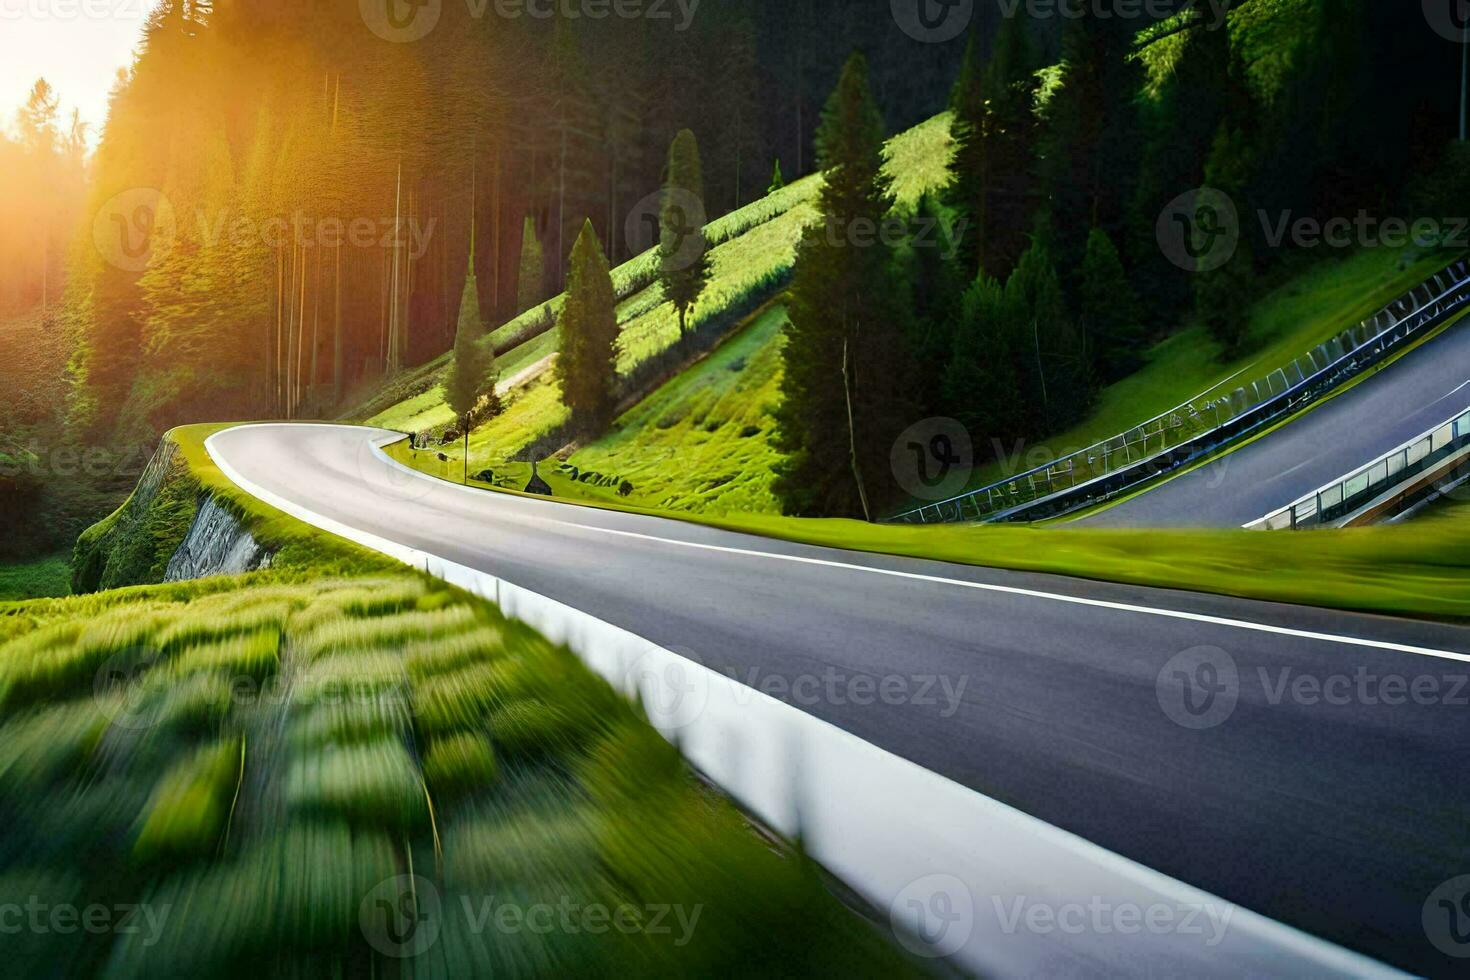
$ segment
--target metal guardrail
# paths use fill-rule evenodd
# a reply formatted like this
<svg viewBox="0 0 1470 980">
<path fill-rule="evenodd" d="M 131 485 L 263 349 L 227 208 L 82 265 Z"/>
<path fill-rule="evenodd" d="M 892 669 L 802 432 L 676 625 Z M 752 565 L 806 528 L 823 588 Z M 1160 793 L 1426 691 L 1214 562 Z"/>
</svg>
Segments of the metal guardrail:
<svg viewBox="0 0 1470 980">
<path fill-rule="evenodd" d="M 892 519 L 900 523 L 998 522 L 1056 517 L 1110 499 L 1149 480 L 1205 456 L 1302 407 L 1377 364 L 1470 305 L 1470 259 L 1462 258 L 1380 310 L 1377 314 L 1249 384 L 1227 392 L 1222 383 L 1127 432 L 1028 471 L 950 499 L 908 510 Z"/>
<path fill-rule="evenodd" d="M 1354 472 L 1246 526 L 1254 530 L 1274 530 L 1297 529 L 1325 525 L 1352 515 L 1372 502 L 1383 493 L 1432 469 L 1470 446 L 1470 408 Z"/>
</svg>

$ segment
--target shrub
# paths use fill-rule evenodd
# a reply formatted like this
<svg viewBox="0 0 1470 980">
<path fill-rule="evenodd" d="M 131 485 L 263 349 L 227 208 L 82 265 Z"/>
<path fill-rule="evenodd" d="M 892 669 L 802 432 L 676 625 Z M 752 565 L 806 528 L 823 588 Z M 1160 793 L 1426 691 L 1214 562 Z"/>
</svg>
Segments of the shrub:
<svg viewBox="0 0 1470 980">
<path fill-rule="evenodd" d="M 152 636 L 161 619 L 146 609 L 141 611 L 124 610 L 108 614 L 84 627 L 73 624 L 65 628 L 45 628 L 13 641 L 0 651 L 0 668 L 3 672 L 4 703 L 11 704 L 64 696 L 93 688 L 99 670 L 110 663 L 121 668 L 127 668 L 146 659 L 152 652 Z"/>
<path fill-rule="evenodd" d="M 348 745 L 377 742 L 385 739 L 400 740 L 406 735 L 410 726 L 409 707 L 406 696 L 400 691 L 385 690 L 339 702 L 318 703 L 307 707 L 293 720 L 290 736 L 294 747 L 319 747 L 332 743 Z"/>
<path fill-rule="evenodd" d="M 263 959 L 324 946 L 340 951 L 358 932 L 362 900 L 376 884 L 398 873 L 393 850 L 386 838 L 354 831 L 342 824 L 311 823 L 291 827 L 278 836 L 254 846 L 229 863 L 173 875 L 143 895 L 143 902 L 171 910 L 166 928 L 157 937 L 145 928 L 117 938 L 105 972 L 116 979 L 229 974 L 236 963 L 249 957 L 249 972 L 260 972 Z M 323 963 L 301 973 L 321 974 Z"/>
<path fill-rule="evenodd" d="M 13 795 L 17 798 L 27 795 L 66 775 L 79 772 L 97 747 L 108 726 L 108 718 L 91 703 L 78 703 L 49 708 L 29 716 L 13 720 L 0 729 L 0 799 Z"/>
</svg>

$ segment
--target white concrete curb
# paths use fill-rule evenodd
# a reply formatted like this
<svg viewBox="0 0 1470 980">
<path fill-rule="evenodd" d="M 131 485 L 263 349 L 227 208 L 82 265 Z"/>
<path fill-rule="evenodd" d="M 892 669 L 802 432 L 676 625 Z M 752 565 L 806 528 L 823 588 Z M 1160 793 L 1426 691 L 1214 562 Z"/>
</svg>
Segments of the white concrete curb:
<svg viewBox="0 0 1470 980">
<path fill-rule="evenodd" d="M 211 460 L 242 490 L 303 522 L 346 538 L 484 597 L 573 651 L 615 687 L 642 698 L 652 722 L 694 765 L 767 824 L 787 835 L 800 834 L 811 856 L 878 908 L 889 912 L 900 942 L 924 956 L 943 956 L 962 969 L 997 976 L 1397 976 L 1388 967 L 1188 886 L 900 758 L 793 707 L 574 608 L 488 574 L 345 525 L 254 484 L 233 468 L 215 446 L 223 431 L 205 441 Z M 381 448 L 406 437 L 382 430 L 364 430 L 378 459 L 415 477 L 476 495 L 493 507 L 487 492 L 439 481 L 390 459 Z"/>
</svg>

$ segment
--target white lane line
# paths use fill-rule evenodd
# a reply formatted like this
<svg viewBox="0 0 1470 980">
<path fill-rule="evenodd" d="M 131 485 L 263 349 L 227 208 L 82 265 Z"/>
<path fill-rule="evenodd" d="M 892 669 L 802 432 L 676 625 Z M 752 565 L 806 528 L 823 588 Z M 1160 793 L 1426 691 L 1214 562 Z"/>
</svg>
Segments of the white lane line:
<svg viewBox="0 0 1470 980">
<path fill-rule="evenodd" d="M 1470 663 L 1470 654 L 1389 642 L 1295 629 L 1189 612 L 1157 608 L 942 577 L 845 563 L 835 561 L 675 540 L 633 532 L 555 521 L 560 524 L 603 533 L 689 548 L 849 570 L 930 583 L 1067 603 L 1110 610 L 1177 619 L 1306 639 L 1413 654 Z"/>
<path fill-rule="evenodd" d="M 537 516 L 533 519 L 577 529 L 691 549 L 845 570 L 941 585 L 1071 604 L 1080 606 L 1187 621 L 1315 641 L 1418 655 L 1470 664 L 1470 654 L 1397 643 L 1283 627 L 1203 614 L 1041 591 L 847 563 L 838 561 L 671 539 L 658 536 L 567 521 L 556 518 Z M 373 446 L 373 455 L 393 467 L 440 487 L 474 495 L 475 499 L 485 501 L 485 491 L 449 483 L 407 466 L 389 457 L 376 441 Z M 324 428 L 353 429 L 349 426 L 319 426 Z"/>
</svg>

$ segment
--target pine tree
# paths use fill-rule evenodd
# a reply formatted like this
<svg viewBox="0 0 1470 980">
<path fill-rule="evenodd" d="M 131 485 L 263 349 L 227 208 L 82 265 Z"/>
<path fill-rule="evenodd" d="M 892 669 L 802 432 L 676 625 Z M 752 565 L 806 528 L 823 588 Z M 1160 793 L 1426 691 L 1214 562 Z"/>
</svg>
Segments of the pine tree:
<svg viewBox="0 0 1470 980">
<path fill-rule="evenodd" d="M 1118 242 L 1128 257 L 1137 294 L 1149 298 L 1143 312 L 1158 329 L 1173 329 L 1181 310 L 1188 308 L 1192 286 L 1189 276 L 1168 260 L 1158 243 L 1156 225 L 1160 212 L 1180 194 L 1203 184 L 1205 166 L 1229 97 L 1230 31 L 1227 27 L 1209 28 L 1210 19 L 1201 17 L 1196 25 L 1182 33 L 1173 71 L 1160 82 L 1157 98 L 1143 102 L 1140 121 L 1142 141 L 1137 184 L 1129 210 L 1127 238 Z"/>
<path fill-rule="evenodd" d="M 781 405 L 777 408 L 775 444 L 786 457 L 778 466 L 773 488 L 788 514 L 870 517 L 892 445 L 911 410 L 904 393 L 908 389 L 906 309 L 890 250 L 878 240 L 856 240 L 858 229 L 876 228 L 891 207 L 888 182 L 882 171 L 883 126 L 868 86 L 866 60 L 859 54 L 850 58 L 824 111 L 817 138 L 819 165 L 826 175 L 818 206 L 823 218 L 806 230 L 798 249 L 784 361 Z"/>
<path fill-rule="evenodd" d="M 1139 325 L 1139 306 L 1112 241 L 1101 228 L 1094 228 L 1089 236 L 1081 270 L 1078 305 L 1082 333 L 1094 353 L 1101 381 L 1106 384 L 1124 377 L 1142 363 L 1142 331 Z"/>
<path fill-rule="evenodd" d="M 772 176 L 770 184 L 767 189 L 767 194 L 772 194 L 780 190 L 785 187 L 785 183 L 782 171 L 780 159 L 778 158 L 775 162 Z"/>
<path fill-rule="evenodd" d="M 913 312 L 909 345 L 916 371 L 916 395 L 925 411 L 931 414 L 944 414 L 946 401 L 943 391 L 945 366 L 952 358 L 964 287 L 955 256 L 956 242 L 943 205 L 935 194 L 925 194 L 921 199 L 911 225 L 909 240 L 900 254 L 909 288 L 909 303 Z"/>
<path fill-rule="evenodd" d="M 969 223 L 960 253 L 966 278 L 983 268 L 987 274 L 1003 278 L 1009 275 L 1025 248 L 1035 206 L 1036 125 L 1035 110 L 1037 80 L 1024 17 L 1005 19 L 989 62 L 983 69 L 979 63 L 978 38 L 972 38 L 950 102 L 955 115 L 953 134 L 956 146 L 953 168 L 955 176 L 949 199 Z"/>
<path fill-rule="evenodd" d="M 1142 83 L 1142 69 L 1131 48 L 1139 21 L 1119 9 L 1130 0 L 1099 0 L 1099 14 L 1070 21 L 1064 33 L 1060 82 L 1047 107 L 1048 122 L 1041 155 L 1053 234 L 1052 253 L 1057 266 L 1074 286 L 1091 227 L 1100 227 L 1117 240 L 1122 235 L 1137 165 L 1139 119 L 1135 103 Z"/>
<path fill-rule="evenodd" d="M 713 95 L 713 107 L 719 121 L 716 137 L 718 168 L 713 175 L 707 174 L 707 190 L 711 200 L 728 202 L 728 210 L 734 210 L 743 206 L 757 187 L 758 175 L 753 164 L 762 156 L 759 123 L 761 112 L 758 81 L 760 67 L 754 27 L 747 16 L 738 13 L 719 42 L 725 50 L 719 73 L 720 82 Z"/>
<path fill-rule="evenodd" d="M 1019 427 L 1017 407 L 1020 401 L 1016 365 L 1017 352 L 1013 340 L 1017 334 L 1019 317 L 998 281 L 982 275 L 976 279 L 962 297 L 957 315 L 942 384 L 947 414 L 964 424 L 976 440 L 990 438 L 1002 440 L 1015 436 Z"/>
<path fill-rule="evenodd" d="M 559 322 L 561 349 L 555 364 L 556 376 L 561 385 L 564 402 L 571 411 L 576 424 L 586 434 L 598 434 L 611 422 L 616 400 L 615 344 L 617 337 L 616 299 L 608 265 L 599 240 L 589 219 L 585 224 L 572 250 L 566 299 L 561 311 Z"/>
<path fill-rule="evenodd" d="M 1232 53 L 1226 88 L 1228 96 L 1223 117 L 1213 143 L 1205 168 L 1205 184 L 1235 201 L 1239 213 L 1252 211 L 1250 199 L 1256 183 L 1259 155 L 1250 134 L 1257 121 L 1257 108 L 1245 79 L 1245 63 L 1238 50 Z M 1245 344 L 1248 328 L 1248 310 L 1255 291 L 1255 249 L 1247 222 L 1242 227 L 1230 259 L 1220 268 L 1200 272 L 1194 277 L 1196 311 L 1229 357 L 1239 353 Z"/>
<path fill-rule="evenodd" d="M 1016 318 L 1012 340 L 1022 365 L 1022 398 L 1029 411 L 1031 425 L 1040 433 L 1057 433 L 1083 417 L 1091 405 L 1093 396 L 1091 370 L 1085 342 L 1071 323 L 1060 281 L 1046 242 L 1038 238 L 1022 258 L 1006 286 L 1006 299 Z"/>
<path fill-rule="evenodd" d="M 678 313 L 681 337 L 688 333 L 688 312 L 697 302 L 712 275 L 704 229 L 705 215 L 703 173 L 696 139 L 692 131 L 686 129 L 678 132 L 669 149 L 667 172 L 660 215 L 660 278 L 665 298 L 673 303 Z"/>
<path fill-rule="evenodd" d="M 542 247 L 537 236 L 535 223 L 533 217 L 527 216 L 524 223 L 520 256 L 518 282 L 518 312 L 525 312 L 540 303 L 544 298 L 544 261 Z"/>
<path fill-rule="evenodd" d="M 1195 299 L 1197 313 L 1224 350 L 1226 359 L 1232 358 L 1244 347 L 1248 326 L 1248 309 L 1254 293 L 1254 251 L 1249 234 L 1241 234 L 1229 260 L 1220 268 L 1199 272 L 1195 277 Z M 1205 171 L 1208 185 L 1239 201 L 1246 190 L 1251 170 L 1251 153 L 1247 137 L 1227 121 L 1222 123 Z"/>
<path fill-rule="evenodd" d="M 477 420 L 483 422 L 499 414 L 500 404 L 495 389 L 498 378 L 494 350 L 485 340 L 485 328 L 481 317 L 474 263 L 475 252 L 472 240 L 468 271 L 461 302 L 454 344 L 454 356 L 445 386 L 445 401 L 459 418 L 464 440 L 464 483 L 468 483 L 470 432 Z"/>
</svg>

